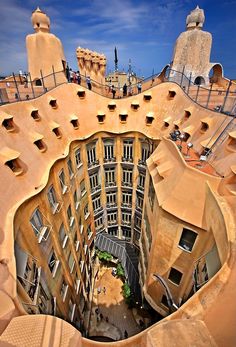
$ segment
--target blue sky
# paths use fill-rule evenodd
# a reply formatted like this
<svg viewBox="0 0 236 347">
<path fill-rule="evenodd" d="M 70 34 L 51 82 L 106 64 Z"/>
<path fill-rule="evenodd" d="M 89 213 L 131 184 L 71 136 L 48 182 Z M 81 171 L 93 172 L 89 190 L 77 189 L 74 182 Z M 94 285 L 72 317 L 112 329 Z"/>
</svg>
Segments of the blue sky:
<svg viewBox="0 0 236 347">
<path fill-rule="evenodd" d="M 74 0 L 61 1 L 55 0 L 0 0 L 0 11 L 1 15 L 0 28 L 0 75 L 4 75 L 14 71 L 27 70 L 27 61 L 25 43 L 25 36 L 33 32 L 30 18 L 33 10 L 38 6 L 51 18 L 51 32 L 60 38 L 63 44 L 66 58 L 72 68 L 76 69 L 77 65 L 75 53 L 78 46 L 84 47 L 106 54 L 108 62 L 107 71 L 114 70 L 114 46 L 118 48 L 119 69 L 127 71 L 128 67 L 128 62 L 130 58 L 134 71 L 139 75 L 147 77 L 151 75 L 154 68 L 155 73 L 159 71 L 171 60 L 175 41 L 179 34 L 185 30 L 185 20 L 190 11 L 198 5 L 204 9 L 206 18 L 204 30 L 211 32 L 213 36 L 213 43 L 211 57 L 211 62 L 220 62 L 224 65 L 225 76 L 236 79 L 236 61 L 235 57 L 236 37 L 236 0 L 201 0 L 197 1 L 179 0 Z"/>
</svg>

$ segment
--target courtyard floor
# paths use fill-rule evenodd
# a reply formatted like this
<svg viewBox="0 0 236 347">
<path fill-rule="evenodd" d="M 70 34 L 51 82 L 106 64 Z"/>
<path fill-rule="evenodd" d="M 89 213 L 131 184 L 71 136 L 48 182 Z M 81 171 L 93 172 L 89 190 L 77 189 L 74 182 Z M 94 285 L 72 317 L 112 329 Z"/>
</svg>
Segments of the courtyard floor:
<svg viewBox="0 0 236 347">
<path fill-rule="evenodd" d="M 103 266 L 99 268 L 98 276 L 95 284 L 91 316 L 89 335 L 92 336 L 107 336 L 116 340 L 125 339 L 125 329 L 127 332 L 129 337 L 138 333 L 142 330 L 138 323 L 138 317 L 135 318 L 132 310 L 127 308 L 128 307 L 124 300 L 122 293 L 122 287 L 123 283 L 120 279 L 113 276 L 111 272 L 113 268 L 108 268 Z"/>
</svg>

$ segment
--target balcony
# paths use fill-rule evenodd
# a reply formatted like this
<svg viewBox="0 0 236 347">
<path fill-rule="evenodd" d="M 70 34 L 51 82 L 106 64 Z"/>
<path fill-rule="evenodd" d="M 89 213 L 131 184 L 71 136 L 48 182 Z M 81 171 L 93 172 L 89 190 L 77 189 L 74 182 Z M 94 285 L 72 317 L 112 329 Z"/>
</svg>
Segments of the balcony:
<svg viewBox="0 0 236 347">
<path fill-rule="evenodd" d="M 96 215 L 102 211 L 104 209 L 102 208 L 104 207 L 100 206 L 94 210 L 94 215 Z"/>
<path fill-rule="evenodd" d="M 126 182 L 122 181 L 121 185 L 124 187 L 132 187 L 132 182 Z"/>
<path fill-rule="evenodd" d="M 144 191 L 144 187 L 140 185 L 137 185 L 137 190 L 141 192 L 142 194 Z"/>
<path fill-rule="evenodd" d="M 115 203 L 107 203 L 106 205 L 107 209 L 112 209 L 117 208 L 117 204 Z"/>
<path fill-rule="evenodd" d="M 90 169 L 94 167 L 99 165 L 99 160 L 98 159 L 93 161 L 88 163 L 88 169 Z"/>
<path fill-rule="evenodd" d="M 138 160 L 138 165 L 146 167 L 146 161 L 145 161 L 141 159 Z"/>
<path fill-rule="evenodd" d="M 122 162 L 129 163 L 133 163 L 133 157 L 123 157 L 122 155 Z"/>
<path fill-rule="evenodd" d="M 65 185 L 63 182 L 62 187 L 62 193 L 63 195 L 68 192 L 70 191 L 71 187 L 71 185 Z"/>
<path fill-rule="evenodd" d="M 122 221 L 122 225 L 127 226 L 131 226 L 131 221 Z"/>
<path fill-rule="evenodd" d="M 132 208 L 132 204 L 128 203 L 121 203 L 121 207 L 127 208 L 130 209 Z"/>
<path fill-rule="evenodd" d="M 52 229 L 52 226 L 46 225 L 48 226 L 42 226 L 39 231 L 38 236 L 38 243 L 41 243 L 42 241 L 46 242 L 47 241 L 49 236 Z"/>
<path fill-rule="evenodd" d="M 117 224 L 117 220 L 112 220 L 114 221 L 107 221 L 107 225 L 110 226 L 118 225 Z"/>
<path fill-rule="evenodd" d="M 53 215 L 54 214 L 59 213 L 63 205 L 63 202 L 62 201 L 58 201 L 56 202 L 54 202 L 51 206 Z"/>
<path fill-rule="evenodd" d="M 101 190 L 101 184 L 100 184 L 92 188 L 91 189 L 91 194 L 93 194 L 98 191 Z"/>
<path fill-rule="evenodd" d="M 115 187 L 117 185 L 116 182 L 106 182 L 105 185 L 106 188 L 111 187 Z"/>
<path fill-rule="evenodd" d="M 104 163 L 112 163 L 116 162 L 116 157 L 112 157 L 108 158 L 104 158 L 103 161 L 104 159 Z"/>
</svg>

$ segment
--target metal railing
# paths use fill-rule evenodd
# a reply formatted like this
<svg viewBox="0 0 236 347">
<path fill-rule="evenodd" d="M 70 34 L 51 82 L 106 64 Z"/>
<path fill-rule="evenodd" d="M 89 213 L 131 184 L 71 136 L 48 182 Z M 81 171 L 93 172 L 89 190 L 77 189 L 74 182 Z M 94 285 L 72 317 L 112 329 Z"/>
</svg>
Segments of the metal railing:
<svg viewBox="0 0 236 347">
<path fill-rule="evenodd" d="M 208 109 L 231 116 L 236 115 L 236 85 L 230 80 L 226 89 L 220 87 L 215 83 L 210 83 L 209 88 L 205 86 L 195 84 L 191 79 L 191 74 L 187 77 L 184 73 L 174 70 L 169 67 L 167 67 L 160 72 L 142 80 L 141 85 L 141 91 L 144 92 L 161 83 L 170 82 L 178 84 L 191 100 L 204 108 Z M 55 72 L 53 65 L 52 68 L 52 73 L 44 76 L 41 70 L 39 79 L 32 81 L 30 73 L 20 74 L 14 74 L 4 79 L 0 80 L 0 105 L 8 103 L 17 102 L 36 98 L 62 84 L 71 82 L 79 84 L 83 87 L 88 89 L 87 76 L 81 75 L 79 80 L 75 78 L 68 82 L 66 76 L 66 71 L 61 71 Z M 91 79 L 91 90 L 94 92 L 110 99 L 115 99 L 126 98 L 140 93 L 140 89 L 138 89 L 138 83 L 134 84 L 127 84 L 127 89 L 115 87 L 105 84 L 103 84 Z"/>
</svg>

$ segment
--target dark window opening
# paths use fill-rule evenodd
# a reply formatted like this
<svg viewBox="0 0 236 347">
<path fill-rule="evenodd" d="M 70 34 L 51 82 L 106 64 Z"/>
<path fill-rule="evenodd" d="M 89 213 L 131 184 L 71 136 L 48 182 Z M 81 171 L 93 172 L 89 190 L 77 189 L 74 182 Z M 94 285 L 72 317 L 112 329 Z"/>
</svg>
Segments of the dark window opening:
<svg viewBox="0 0 236 347">
<path fill-rule="evenodd" d="M 209 126 L 207 123 L 203 122 L 200 123 L 202 123 L 201 127 L 201 131 L 205 132 L 206 131 L 208 130 Z"/>
<path fill-rule="evenodd" d="M 131 108 L 134 110 L 139 110 L 137 109 L 141 106 L 138 104 L 131 104 Z"/>
<path fill-rule="evenodd" d="M 180 246 L 186 250 L 190 252 L 191 252 L 194 245 L 195 241 L 197 237 L 197 233 L 196 233 L 191 230 L 184 228 L 183 229 L 182 234 L 179 242 L 179 246 Z"/>
<path fill-rule="evenodd" d="M 74 129 L 78 129 L 79 125 L 78 120 L 77 119 L 73 119 L 72 121 L 71 119 L 71 124 L 73 125 Z"/>
<path fill-rule="evenodd" d="M 114 104 L 110 104 L 109 103 L 108 108 L 110 111 L 114 111 L 116 107 L 116 105 Z"/>
<path fill-rule="evenodd" d="M 36 140 L 34 143 L 40 151 L 45 151 L 46 149 L 46 147 L 43 141 L 41 140 Z"/>
<path fill-rule="evenodd" d="M 146 117 L 146 123 L 147 125 L 151 125 L 154 119 L 154 117 Z"/>
<path fill-rule="evenodd" d="M 182 277 L 182 273 L 174 268 L 171 268 L 168 279 L 172 282 L 178 285 L 180 284 Z"/>
<path fill-rule="evenodd" d="M 166 295 L 163 295 L 161 300 L 161 304 L 162 304 L 168 308 L 169 307 Z"/>
<path fill-rule="evenodd" d="M 122 122 L 126 122 L 127 120 L 128 115 L 126 114 L 120 114 L 120 121 Z"/>
<path fill-rule="evenodd" d="M 77 93 L 78 97 L 82 99 L 85 98 L 85 91 L 78 91 Z"/>
<path fill-rule="evenodd" d="M 97 115 L 98 121 L 99 123 L 103 123 L 105 119 L 105 115 Z"/>
<path fill-rule="evenodd" d="M 59 127 L 52 129 L 53 133 L 55 134 L 57 138 L 61 138 L 62 136 L 61 131 L 60 133 Z"/>
<path fill-rule="evenodd" d="M 15 128 L 14 123 L 12 118 L 8 119 L 4 119 L 2 123 L 2 124 L 5 128 L 7 131 L 13 131 Z"/>
<path fill-rule="evenodd" d="M 173 99 L 175 97 L 176 93 L 175 91 L 169 91 L 168 95 L 170 99 Z"/>
<path fill-rule="evenodd" d="M 37 121 L 38 120 L 40 120 L 40 118 L 38 110 L 33 110 L 31 113 L 32 118 Z"/>
<path fill-rule="evenodd" d="M 57 102 L 57 100 L 53 99 L 52 100 L 51 99 L 49 103 L 52 108 L 56 109 L 58 107 Z"/>
<path fill-rule="evenodd" d="M 188 119 L 191 115 L 191 112 L 186 110 L 184 112 L 184 118 Z"/>
<path fill-rule="evenodd" d="M 152 98 L 152 96 L 147 94 L 145 96 L 145 93 L 143 97 L 145 101 L 150 101 Z"/>
<path fill-rule="evenodd" d="M 7 166 L 15 173 L 17 174 L 18 173 L 22 172 L 23 170 L 20 164 L 19 163 L 18 159 L 11 159 L 13 160 L 9 160 L 4 164 Z"/>
<path fill-rule="evenodd" d="M 38 86 L 42 86 L 42 83 L 40 79 L 36 79 L 35 81 L 35 85 Z"/>
<path fill-rule="evenodd" d="M 169 123 L 168 122 L 164 122 L 164 127 L 168 128 L 169 127 Z"/>
<path fill-rule="evenodd" d="M 189 139 L 190 135 L 189 133 L 184 133 L 184 136 L 183 141 L 185 141 L 185 142 Z"/>
<path fill-rule="evenodd" d="M 178 125 L 174 125 L 174 130 L 179 130 L 179 126 Z"/>
</svg>

